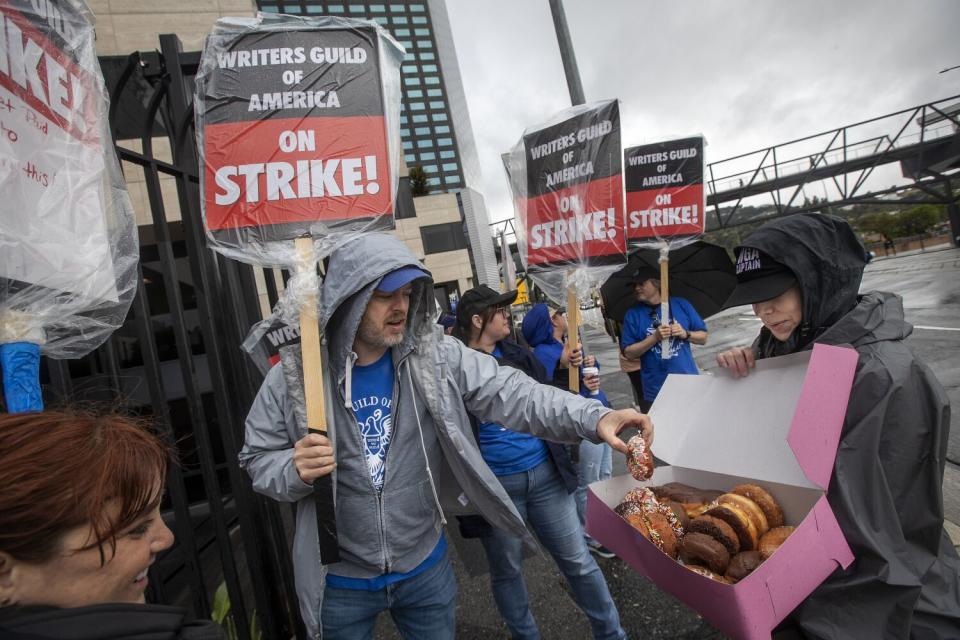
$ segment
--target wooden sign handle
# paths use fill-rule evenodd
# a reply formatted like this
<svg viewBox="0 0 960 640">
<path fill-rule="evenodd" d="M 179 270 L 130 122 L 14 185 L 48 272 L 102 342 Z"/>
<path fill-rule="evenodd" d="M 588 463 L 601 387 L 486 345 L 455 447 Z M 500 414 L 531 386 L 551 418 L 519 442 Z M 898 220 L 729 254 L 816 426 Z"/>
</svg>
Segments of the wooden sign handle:
<svg viewBox="0 0 960 640">
<path fill-rule="evenodd" d="M 567 320 L 568 324 L 567 333 L 567 347 L 568 353 L 575 349 L 579 339 L 579 309 L 576 292 L 574 285 L 569 284 L 567 294 Z M 568 363 L 568 378 L 569 382 L 568 386 L 569 390 L 575 393 L 580 393 L 579 367 Z"/>
<path fill-rule="evenodd" d="M 322 357 L 317 309 L 317 292 L 313 291 L 302 300 L 300 311 L 300 324 L 304 390 L 308 431 L 326 436 L 328 431 L 325 410 Z M 318 540 L 322 564 L 327 565 L 340 561 L 336 523 L 332 473 L 317 479 L 313 482 L 318 532 Z M 298 270 L 302 273 L 316 270 L 312 237 L 303 237 L 295 240 L 299 263 Z"/>
<path fill-rule="evenodd" d="M 661 302 L 661 324 L 669 325 L 671 321 L 669 306 L 669 275 L 668 268 L 669 264 L 667 256 L 665 252 L 661 250 L 661 257 L 659 262 L 660 268 L 660 278 L 661 288 L 660 292 Z M 662 359 L 670 359 L 670 337 L 662 339 L 661 350 Z"/>
</svg>

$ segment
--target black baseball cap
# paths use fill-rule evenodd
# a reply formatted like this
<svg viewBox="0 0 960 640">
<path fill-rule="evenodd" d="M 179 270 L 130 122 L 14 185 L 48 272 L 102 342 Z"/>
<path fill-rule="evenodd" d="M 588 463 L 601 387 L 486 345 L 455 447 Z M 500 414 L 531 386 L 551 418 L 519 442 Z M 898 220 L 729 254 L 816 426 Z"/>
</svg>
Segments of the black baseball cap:
<svg viewBox="0 0 960 640">
<path fill-rule="evenodd" d="M 479 285 L 463 294 L 457 306 L 457 314 L 458 324 L 463 325 L 468 324 L 473 315 L 481 314 L 488 307 L 512 304 L 518 295 L 518 290 L 513 290 L 502 293 L 494 290 L 486 285 Z"/>
<path fill-rule="evenodd" d="M 642 266 L 635 270 L 632 276 L 633 282 L 641 284 L 651 279 L 658 280 L 660 279 L 661 275 L 660 271 L 651 267 L 646 266 Z"/>
<path fill-rule="evenodd" d="M 743 246 L 735 248 L 737 286 L 724 304 L 725 308 L 757 303 L 776 298 L 797 283 L 797 278 L 790 269 L 756 248 Z"/>
</svg>

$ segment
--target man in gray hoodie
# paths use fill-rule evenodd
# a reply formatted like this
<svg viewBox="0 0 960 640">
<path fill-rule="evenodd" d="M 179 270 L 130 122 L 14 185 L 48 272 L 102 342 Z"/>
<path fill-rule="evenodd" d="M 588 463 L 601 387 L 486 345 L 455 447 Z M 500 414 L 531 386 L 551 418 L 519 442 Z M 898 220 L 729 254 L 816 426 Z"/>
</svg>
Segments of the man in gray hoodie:
<svg viewBox="0 0 960 640">
<path fill-rule="evenodd" d="M 612 411 L 599 403 L 541 384 L 448 336 L 433 322 L 435 307 L 430 276 L 401 241 L 387 234 L 367 234 L 343 245 L 331 255 L 321 294 L 320 325 L 326 337 L 325 376 L 329 438 L 306 433 L 302 408 L 292 399 L 303 393 L 297 372 L 299 352 L 296 346 L 281 354 L 282 366 L 271 369 L 247 417 L 245 445 L 239 456 L 257 491 L 279 500 L 299 503 L 293 553 L 300 610 L 310 637 L 339 638 L 370 638 L 379 613 L 387 609 L 404 638 L 453 638 L 456 587 L 442 530 L 446 513 L 480 513 L 492 525 L 520 536 L 532 548 L 536 544 L 500 483 L 484 462 L 471 430 L 468 413 L 558 442 L 604 441 L 625 454 L 627 448 L 616 435 L 627 426 L 637 426 L 652 439 L 650 419 L 632 410 Z M 341 561 L 327 567 L 326 577 L 320 562 L 311 482 L 333 473 Z"/>
</svg>

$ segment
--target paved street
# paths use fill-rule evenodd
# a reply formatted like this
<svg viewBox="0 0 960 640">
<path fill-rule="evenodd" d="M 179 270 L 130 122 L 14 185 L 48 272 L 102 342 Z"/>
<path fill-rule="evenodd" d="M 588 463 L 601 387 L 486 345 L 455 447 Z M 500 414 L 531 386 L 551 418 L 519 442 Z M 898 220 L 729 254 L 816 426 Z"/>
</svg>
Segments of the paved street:
<svg viewBox="0 0 960 640">
<path fill-rule="evenodd" d="M 907 320 L 916 326 L 907 343 L 928 363 L 948 392 L 953 408 L 960 406 L 960 250 L 950 249 L 876 260 L 867 267 L 863 290 L 879 289 L 897 292 L 904 297 Z M 723 637 L 684 605 L 654 587 L 618 559 L 599 560 L 621 615 L 622 623 L 630 638 L 669 638 L 710 639 Z M 548 558 L 529 557 L 524 567 L 533 610 L 544 638 L 580 639 L 592 637 L 586 619 L 569 598 L 564 581 Z M 468 568 L 483 569 L 483 549 L 451 534 L 451 542 L 463 552 L 454 556 L 459 585 L 457 638 L 490 640 L 509 637 L 494 607 L 487 576 L 471 576 Z M 710 342 L 706 347 L 694 347 L 694 354 L 703 371 L 715 368 L 714 354 L 728 347 L 750 342 L 760 327 L 748 307 L 729 310 L 709 320 Z M 626 376 L 619 371 L 614 343 L 600 329 L 588 327 L 585 333 L 587 348 L 601 360 L 602 384 L 615 407 L 620 408 L 632 405 L 632 395 Z M 953 411 L 949 458 L 944 484 L 946 517 L 953 523 L 960 522 L 960 410 Z M 378 627 L 377 638 L 398 638 L 391 622 L 384 618 Z M 622 457 L 614 455 L 614 474 L 626 473 Z M 955 543 L 960 542 L 960 528 L 948 523 Z"/>
</svg>

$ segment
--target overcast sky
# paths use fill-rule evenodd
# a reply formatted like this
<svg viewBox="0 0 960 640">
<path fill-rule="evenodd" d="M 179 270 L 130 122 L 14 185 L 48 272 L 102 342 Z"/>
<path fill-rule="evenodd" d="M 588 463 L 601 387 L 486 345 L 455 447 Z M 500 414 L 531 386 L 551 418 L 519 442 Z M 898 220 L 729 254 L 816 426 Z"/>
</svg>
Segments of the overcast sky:
<svg viewBox="0 0 960 640">
<path fill-rule="evenodd" d="M 707 137 L 706 162 L 710 162 L 960 94 L 960 68 L 940 75 L 939 70 L 960 64 L 960 3 L 956 0 L 741 0 L 679 2 L 632 0 L 566 0 L 564 5 L 587 101 L 620 98 L 624 147 L 700 132 Z M 524 129 L 571 105 L 547 0 L 446 0 L 483 173 L 481 186 L 492 222 L 514 215 L 499 155 L 517 142 Z"/>
</svg>

